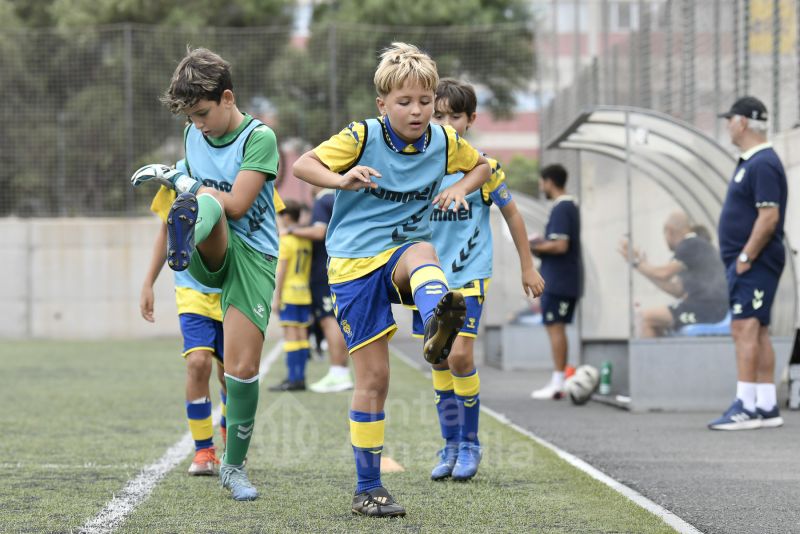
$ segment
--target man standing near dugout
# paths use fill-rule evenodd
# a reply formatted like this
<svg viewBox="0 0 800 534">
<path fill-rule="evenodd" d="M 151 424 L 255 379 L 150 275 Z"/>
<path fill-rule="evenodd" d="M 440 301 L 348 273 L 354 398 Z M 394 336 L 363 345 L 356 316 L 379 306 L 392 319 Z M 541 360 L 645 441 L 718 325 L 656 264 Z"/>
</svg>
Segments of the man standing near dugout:
<svg viewBox="0 0 800 534">
<path fill-rule="evenodd" d="M 718 230 L 721 256 L 726 268 L 732 317 L 731 330 L 736 347 L 737 369 L 737 392 L 735 401 L 721 417 L 708 423 L 711 430 L 742 430 L 782 426 L 783 422 L 777 406 L 774 379 L 775 354 L 769 336 L 770 311 L 785 262 L 785 251 L 782 243 L 787 195 L 787 180 L 781 161 L 766 138 L 768 113 L 764 104 L 754 97 L 746 96 L 737 100 L 729 111 L 719 116 L 727 119 L 727 129 L 733 144 L 742 151 L 727 193 L 720 217 Z"/>
</svg>

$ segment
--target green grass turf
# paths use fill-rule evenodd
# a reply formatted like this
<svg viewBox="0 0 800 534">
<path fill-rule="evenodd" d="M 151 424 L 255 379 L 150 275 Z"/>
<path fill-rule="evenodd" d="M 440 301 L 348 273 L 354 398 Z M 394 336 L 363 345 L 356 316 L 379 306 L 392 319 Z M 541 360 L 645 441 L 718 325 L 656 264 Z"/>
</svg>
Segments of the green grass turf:
<svg viewBox="0 0 800 534">
<path fill-rule="evenodd" d="M 561 461 L 551 452 L 487 416 L 481 418 L 481 437 L 485 452 L 479 475 L 470 483 L 433 482 L 428 479 L 440 441 L 429 378 L 393 358 L 391 390 L 387 406 L 386 453 L 406 468 L 405 472 L 384 475 L 384 484 L 409 511 L 406 519 L 380 520 L 355 517 L 349 512 L 355 476 L 348 427 L 349 394 L 268 393 L 263 386 L 256 427 L 248 459 L 248 472 L 262 495 L 256 502 L 238 503 L 219 487 L 217 478 L 187 477 L 188 459 L 164 478 L 150 497 L 126 521 L 119 532 L 446 532 L 673 532 L 666 524 L 610 489 Z M 0 465 L 0 531 L 70 531 L 95 515 L 138 469 L 160 457 L 186 430 L 183 407 L 183 368 L 177 355 L 178 341 L 88 343 L 5 343 L 0 350 L 0 361 L 6 377 L 0 396 L 8 408 L 2 417 L 6 434 L 0 444 L 6 463 Z M 280 357 L 262 385 L 277 383 L 285 373 Z M 315 360 L 308 369 L 310 382 L 323 375 L 328 366 Z"/>
</svg>

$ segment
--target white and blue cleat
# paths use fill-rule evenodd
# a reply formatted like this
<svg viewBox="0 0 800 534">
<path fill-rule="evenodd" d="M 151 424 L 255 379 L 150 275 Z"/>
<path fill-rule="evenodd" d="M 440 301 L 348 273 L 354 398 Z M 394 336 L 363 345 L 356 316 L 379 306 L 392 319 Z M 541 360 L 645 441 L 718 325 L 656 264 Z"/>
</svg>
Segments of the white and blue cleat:
<svg viewBox="0 0 800 534">
<path fill-rule="evenodd" d="M 482 447 L 477 443 L 464 441 L 459 444 L 458 457 L 452 472 L 452 479 L 455 481 L 468 481 L 476 475 L 482 456 Z"/>
<path fill-rule="evenodd" d="M 442 480 L 450 477 L 458 457 L 458 443 L 446 444 L 439 452 L 440 461 L 433 469 L 431 473 L 431 480 Z"/>
<path fill-rule="evenodd" d="M 223 462 L 220 467 L 219 474 L 222 486 L 230 490 L 233 499 L 239 501 L 250 501 L 255 500 L 258 496 L 258 492 L 249 480 L 244 469 L 244 465 L 237 466 L 226 464 Z"/>
<path fill-rule="evenodd" d="M 757 412 L 752 412 L 745 409 L 741 400 L 737 398 L 722 416 L 712 421 L 708 424 L 708 428 L 712 430 L 749 430 L 762 428 L 763 425 L 762 420 Z"/>
</svg>

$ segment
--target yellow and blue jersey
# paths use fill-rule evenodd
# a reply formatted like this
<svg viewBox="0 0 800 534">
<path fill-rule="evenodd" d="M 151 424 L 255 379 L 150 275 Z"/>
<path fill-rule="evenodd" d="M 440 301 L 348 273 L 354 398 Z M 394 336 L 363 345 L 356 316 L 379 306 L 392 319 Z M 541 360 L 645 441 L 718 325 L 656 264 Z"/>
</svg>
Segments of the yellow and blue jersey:
<svg viewBox="0 0 800 534">
<path fill-rule="evenodd" d="M 351 124 L 314 150 L 316 156 L 331 170 L 338 173 L 345 172 L 357 164 L 376 168 L 383 176 L 377 181 L 379 188 L 356 191 L 337 191 L 332 218 L 328 228 L 326 243 L 330 257 L 329 266 L 329 282 L 333 285 L 362 277 L 387 263 L 396 249 L 410 242 L 431 240 L 430 215 L 433 209 L 432 202 L 445 175 L 471 171 L 481 155 L 450 127 L 430 125 L 424 136 L 417 142 L 398 148 L 397 139 L 385 117 Z"/>
<path fill-rule="evenodd" d="M 222 290 L 205 286 L 196 281 L 187 271 L 174 271 L 177 310 L 179 315 L 184 314 L 196 314 L 219 321 L 223 320 L 220 299 Z M 176 197 L 176 192 L 172 190 L 162 186 L 156 194 L 149 208 L 166 224 L 170 208 Z M 181 169 L 182 161 L 176 166 Z"/>
<path fill-rule="evenodd" d="M 310 279 L 312 252 L 312 241 L 292 235 L 282 235 L 279 241 L 279 259 L 286 262 L 286 272 L 281 293 L 281 304 L 306 305 L 311 305 Z"/>
<path fill-rule="evenodd" d="M 465 296 L 482 296 L 492 274 L 492 237 L 490 223 L 490 208 L 493 203 L 502 208 L 513 200 L 505 182 L 505 175 L 499 163 L 495 160 L 487 157 L 491 170 L 490 179 L 481 188 L 467 195 L 468 208 L 459 207 L 458 211 L 452 211 L 450 206 L 443 210 L 434 208 L 431 218 L 433 232 L 432 243 L 435 247 L 450 287 L 460 289 Z M 441 185 L 441 190 L 447 188 L 462 178 L 464 174 L 459 172 L 445 176 Z"/>
</svg>

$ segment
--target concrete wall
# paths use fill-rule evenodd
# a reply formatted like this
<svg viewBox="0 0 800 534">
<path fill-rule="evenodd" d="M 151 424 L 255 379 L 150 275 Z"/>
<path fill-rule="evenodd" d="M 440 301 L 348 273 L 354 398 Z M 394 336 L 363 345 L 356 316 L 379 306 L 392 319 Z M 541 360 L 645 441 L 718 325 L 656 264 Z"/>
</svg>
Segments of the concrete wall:
<svg viewBox="0 0 800 534">
<path fill-rule="evenodd" d="M 173 336 L 179 333 L 171 271 L 163 270 L 155 288 L 155 324 L 148 323 L 141 318 L 138 305 L 141 286 L 159 223 L 152 217 L 130 219 L 0 219 L 0 318 L 0 336 L 7 338 L 57 338 L 62 339 L 127 338 L 157 336 Z"/>
<path fill-rule="evenodd" d="M 777 134 L 772 140 L 775 149 L 781 159 L 787 174 L 788 188 L 789 193 L 786 213 L 785 230 L 790 246 L 793 252 L 793 258 L 796 263 L 798 259 L 797 252 L 800 247 L 800 149 L 800 129 L 795 129 Z M 795 269 L 795 275 L 797 280 L 798 302 L 800 302 L 800 270 Z M 797 325 L 800 329 L 800 314 L 795 314 L 798 321 Z"/>
</svg>

